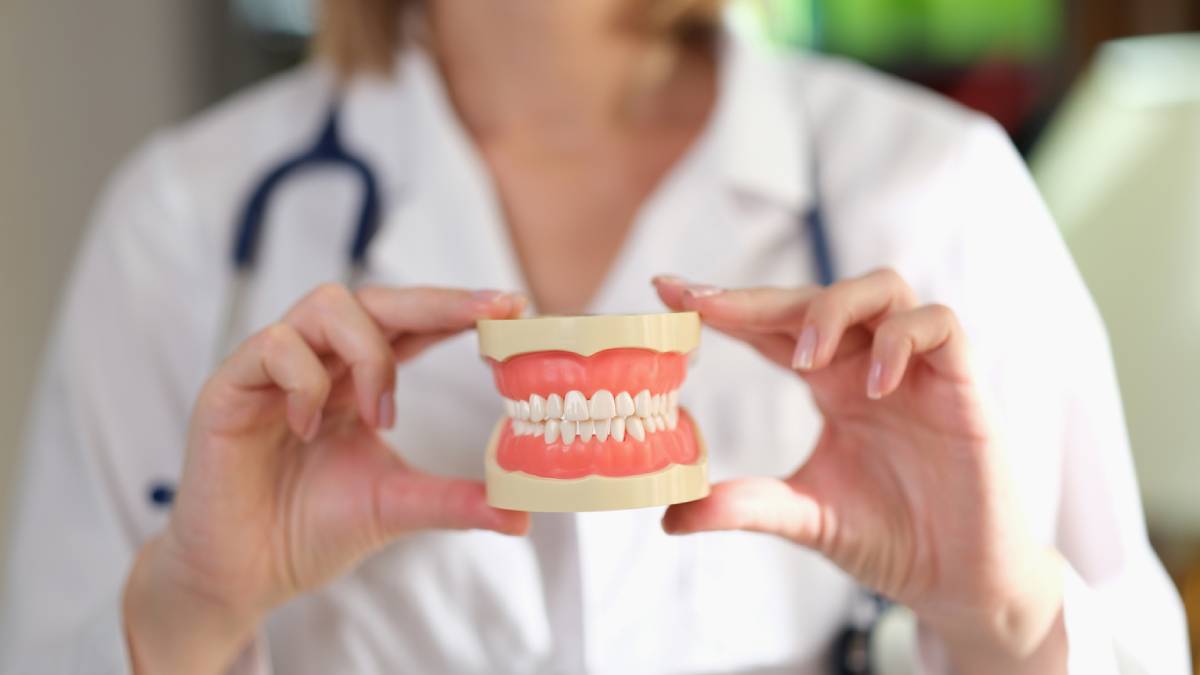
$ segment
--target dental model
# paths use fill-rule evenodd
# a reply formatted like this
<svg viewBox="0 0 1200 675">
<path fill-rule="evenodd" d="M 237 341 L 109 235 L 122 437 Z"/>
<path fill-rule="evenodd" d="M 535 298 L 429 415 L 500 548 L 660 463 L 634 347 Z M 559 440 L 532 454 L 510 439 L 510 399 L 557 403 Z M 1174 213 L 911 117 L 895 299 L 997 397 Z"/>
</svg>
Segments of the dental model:
<svg viewBox="0 0 1200 675">
<path fill-rule="evenodd" d="M 699 315 L 690 312 L 648 315 L 560 317 L 478 321 L 480 351 L 492 367 L 496 385 L 504 400 L 504 416 L 496 426 L 486 452 L 487 503 L 500 508 L 539 512 L 573 512 L 638 508 L 696 500 L 709 494 L 706 448 L 692 419 L 678 404 L 678 391 L 686 375 L 687 355 L 698 346 L 700 329 Z"/>
</svg>

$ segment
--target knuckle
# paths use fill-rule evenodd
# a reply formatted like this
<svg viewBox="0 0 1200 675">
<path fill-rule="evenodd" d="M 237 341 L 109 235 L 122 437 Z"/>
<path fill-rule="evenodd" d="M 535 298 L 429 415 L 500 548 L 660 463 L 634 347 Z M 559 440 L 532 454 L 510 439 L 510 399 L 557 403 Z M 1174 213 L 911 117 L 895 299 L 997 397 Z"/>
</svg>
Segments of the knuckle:
<svg viewBox="0 0 1200 675">
<path fill-rule="evenodd" d="M 309 302 L 321 309 L 327 309 L 335 307 L 342 304 L 351 297 L 351 293 L 343 284 L 331 282 L 326 282 L 317 286 L 309 295 Z"/>
<path fill-rule="evenodd" d="M 958 324 L 957 316 L 953 309 L 943 304 L 936 303 L 927 306 L 926 311 L 933 320 L 939 323 L 950 324 Z"/>
<path fill-rule="evenodd" d="M 292 327 L 284 323 L 276 322 L 265 327 L 255 336 L 254 341 L 258 348 L 266 352 L 277 352 L 283 350 L 294 341 L 296 333 Z"/>
<path fill-rule="evenodd" d="M 868 276 L 889 286 L 907 286 L 905 280 L 895 268 L 889 266 L 878 268 L 868 275 Z"/>
</svg>

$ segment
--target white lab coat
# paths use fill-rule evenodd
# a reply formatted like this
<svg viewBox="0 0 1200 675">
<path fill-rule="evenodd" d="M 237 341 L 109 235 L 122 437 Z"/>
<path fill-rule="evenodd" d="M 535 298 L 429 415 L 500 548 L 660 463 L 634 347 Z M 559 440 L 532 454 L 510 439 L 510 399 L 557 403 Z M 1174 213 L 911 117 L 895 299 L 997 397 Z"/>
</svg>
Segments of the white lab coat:
<svg viewBox="0 0 1200 675">
<path fill-rule="evenodd" d="M 1065 607 L 1072 675 L 1123 673 L 1184 674 L 1188 660 L 1179 601 L 1148 544 L 1102 323 L 1020 159 L 995 124 L 922 91 L 843 62 L 769 53 L 730 37 L 722 51 L 719 104 L 703 136 L 648 200 L 589 312 L 660 310 L 648 279 L 661 272 L 727 286 L 810 284 L 815 270 L 801 221 L 819 186 L 837 267 L 843 277 L 893 265 L 923 299 L 949 304 L 963 320 L 997 410 L 1028 523 L 1040 540 L 1057 545 L 1069 561 Z M 101 201 L 59 316 L 27 440 L 8 570 L 0 659 L 11 673 L 123 673 L 128 669 L 117 599 L 133 553 L 168 517 L 146 498 L 150 484 L 179 477 L 190 405 L 220 350 L 220 326 L 232 289 L 229 258 L 233 223 L 250 189 L 270 167 L 312 142 L 332 93 L 330 73 L 311 64 L 255 88 L 146 144 L 119 172 Z M 848 619 L 856 586 L 823 558 L 780 539 L 741 532 L 668 538 L 659 529 L 660 508 L 610 513 L 535 516 L 532 537 L 430 531 L 405 537 L 340 580 L 277 610 L 234 670 L 240 674 L 825 672 L 832 639 Z M 384 225 L 369 253 L 369 283 L 522 289 L 523 281 L 488 174 L 454 116 L 428 57 L 414 47 L 399 55 L 394 77 L 357 79 L 344 95 L 345 142 L 375 166 L 386 203 Z M 710 440 L 712 478 L 788 474 L 803 462 L 821 424 L 802 381 L 733 341 L 708 331 L 681 395 Z M 343 276 L 349 231 L 360 198 L 356 181 L 339 171 L 314 170 L 288 182 L 274 200 L 238 337 L 272 320 L 312 286 Z M 436 348 L 398 373 L 396 447 L 413 465 L 451 475 L 482 476 L 481 451 L 500 402 L 470 333 Z M 947 673 L 936 640 L 923 633 L 914 649 L 927 673 Z"/>
</svg>

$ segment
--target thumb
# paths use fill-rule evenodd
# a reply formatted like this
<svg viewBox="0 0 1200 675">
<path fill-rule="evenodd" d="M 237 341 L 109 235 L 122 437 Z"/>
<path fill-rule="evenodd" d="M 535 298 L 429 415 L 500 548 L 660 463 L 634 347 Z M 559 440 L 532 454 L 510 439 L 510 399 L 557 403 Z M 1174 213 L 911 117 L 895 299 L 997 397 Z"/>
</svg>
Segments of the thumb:
<svg viewBox="0 0 1200 675">
<path fill-rule="evenodd" d="M 815 548 L 821 539 L 822 525 L 822 509 L 815 499 L 782 480 L 770 478 L 747 478 L 720 483 L 714 486 L 710 495 L 701 500 L 670 506 L 663 518 L 663 529 L 670 534 L 686 534 L 704 531 L 741 530 L 760 532 L 778 535 L 804 546 Z"/>
<path fill-rule="evenodd" d="M 432 529 L 485 529 L 511 535 L 522 535 L 528 532 L 530 522 L 528 513 L 493 508 L 486 503 L 485 486 L 479 481 L 441 477 L 407 469 L 393 473 L 379 481 L 375 507 L 380 529 L 389 538 L 417 530 Z"/>
</svg>

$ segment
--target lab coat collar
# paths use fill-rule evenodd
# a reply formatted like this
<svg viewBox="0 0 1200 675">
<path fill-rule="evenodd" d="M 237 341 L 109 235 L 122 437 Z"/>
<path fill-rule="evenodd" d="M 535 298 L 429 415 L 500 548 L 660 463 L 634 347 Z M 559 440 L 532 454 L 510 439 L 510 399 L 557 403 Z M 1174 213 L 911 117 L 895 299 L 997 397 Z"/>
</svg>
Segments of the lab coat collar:
<svg viewBox="0 0 1200 675">
<path fill-rule="evenodd" d="M 709 127 L 724 177 L 733 192 L 766 200 L 796 213 L 810 204 L 814 196 L 813 145 L 795 69 L 788 59 L 734 31 L 726 29 L 719 42 L 718 98 Z M 457 120 L 430 120 L 428 103 L 443 96 L 436 67 L 426 50 L 414 40 L 397 54 L 392 76 L 364 76 L 353 79 L 342 95 L 343 135 L 349 146 L 365 156 L 380 175 L 382 186 L 393 198 L 402 197 L 404 190 L 435 157 L 429 156 L 431 136 L 445 138 L 444 130 L 422 128 L 426 123 L 457 125 Z M 438 106 L 438 113 L 454 111 Z"/>
</svg>

